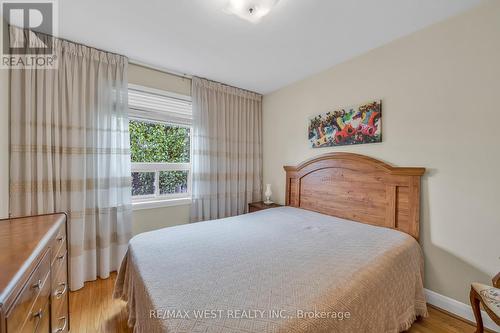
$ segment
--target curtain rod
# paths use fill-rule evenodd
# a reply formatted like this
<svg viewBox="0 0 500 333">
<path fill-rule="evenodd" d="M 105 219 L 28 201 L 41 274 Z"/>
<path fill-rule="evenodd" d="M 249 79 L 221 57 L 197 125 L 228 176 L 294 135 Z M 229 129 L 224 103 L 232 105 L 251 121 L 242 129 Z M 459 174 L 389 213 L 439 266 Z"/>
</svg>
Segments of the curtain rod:
<svg viewBox="0 0 500 333">
<path fill-rule="evenodd" d="M 132 59 L 129 58 L 129 63 L 135 65 L 150 69 L 164 73 L 182 78 L 191 80 L 194 76 L 178 72 L 159 66 L 150 65 L 143 62 Z M 205 79 L 214 82 L 218 83 L 225 86 L 234 88 L 242 90 L 262 96 L 262 94 L 257 92 L 256 92 L 246 89 L 241 88 L 231 85 L 216 81 L 213 81 L 209 79 L 203 78 Z"/>
<path fill-rule="evenodd" d="M 32 31 L 37 34 L 44 35 L 49 37 L 58 39 L 75 44 L 81 45 L 90 48 L 95 49 L 102 52 L 113 54 L 124 57 L 128 58 L 128 62 L 132 64 L 147 68 L 162 72 L 179 77 L 183 78 L 192 79 L 192 75 L 190 75 L 170 70 L 166 68 L 159 66 L 153 66 L 137 60 L 131 59 L 126 56 L 118 53 L 109 51 L 92 46 L 71 40 L 56 36 L 50 35 L 40 32 L 33 30 L 26 29 L 21 27 L 13 26 L 22 30 Z"/>
<path fill-rule="evenodd" d="M 181 78 L 192 79 L 192 75 L 190 75 L 174 71 L 171 70 L 160 66 L 156 66 L 150 65 L 140 61 L 132 59 L 129 59 L 129 63 L 146 68 L 166 73 L 171 75 L 176 76 Z"/>
</svg>

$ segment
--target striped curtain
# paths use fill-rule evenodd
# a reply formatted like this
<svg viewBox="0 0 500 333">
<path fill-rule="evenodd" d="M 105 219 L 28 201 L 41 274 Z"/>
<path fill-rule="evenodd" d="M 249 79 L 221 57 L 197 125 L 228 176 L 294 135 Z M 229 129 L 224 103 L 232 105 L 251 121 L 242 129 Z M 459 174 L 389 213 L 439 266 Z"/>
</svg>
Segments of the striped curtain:
<svg viewBox="0 0 500 333">
<path fill-rule="evenodd" d="M 262 194 L 262 95 L 199 78 L 193 77 L 192 84 L 193 129 L 192 150 L 192 193 L 193 199 L 191 217 L 192 221 L 200 221 L 221 218 L 245 213 L 248 209 L 248 203 L 261 200 Z"/>
<path fill-rule="evenodd" d="M 60 212 L 65 212 L 69 215 L 70 269 L 70 289 L 80 289 L 85 281 L 108 277 L 111 271 L 117 270 L 124 255 L 131 235 L 130 151 L 127 110 L 127 58 L 37 33 L 37 37 L 47 43 L 53 43 L 58 62 L 58 69 L 12 69 L 10 82 L 11 102 L 10 178 L 11 216 L 20 216 Z M 30 31 L 11 27 L 11 38 L 26 38 Z"/>
</svg>

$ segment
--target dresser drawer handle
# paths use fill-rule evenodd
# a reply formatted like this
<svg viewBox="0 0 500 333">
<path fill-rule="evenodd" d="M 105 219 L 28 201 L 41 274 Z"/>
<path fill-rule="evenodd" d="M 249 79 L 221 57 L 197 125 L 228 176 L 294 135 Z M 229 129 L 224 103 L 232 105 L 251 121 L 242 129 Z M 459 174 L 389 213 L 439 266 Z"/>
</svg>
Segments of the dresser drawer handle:
<svg viewBox="0 0 500 333">
<path fill-rule="evenodd" d="M 54 296 L 59 299 L 60 297 L 66 293 L 67 289 L 67 283 L 65 282 L 63 282 L 58 285 L 63 287 L 62 290 L 57 290 L 54 292 Z"/>
<path fill-rule="evenodd" d="M 43 282 L 39 279 L 36 283 L 32 285 L 32 288 L 35 289 L 41 289 L 42 283 Z"/>
<path fill-rule="evenodd" d="M 66 316 L 61 316 L 63 317 L 58 318 L 59 321 L 64 320 L 64 322 L 63 326 L 58 328 L 54 330 L 53 329 L 53 333 L 57 333 L 65 331 L 67 326 L 67 320 Z"/>
<path fill-rule="evenodd" d="M 37 312 L 33 314 L 33 317 L 41 319 L 43 316 L 43 310 L 41 309 L 40 308 L 38 312 L 37 310 Z"/>
<path fill-rule="evenodd" d="M 66 254 L 63 254 L 56 257 L 58 258 L 56 259 L 60 260 L 64 259 L 65 255 Z"/>
<path fill-rule="evenodd" d="M 64 236 L 60 236 L 56 238 L 57 241 L 62 242 L 64 240 Z"/>
<path fill-rule="evenodd" d="M 33 315 L 33 319 L 34 317 L 37 321 L 35 325 L 35 331 L 36 331 L 41 320 L 43 316 L 43 311 L 44 310 L 40 309 L 35 313 Z"/>
</svg>

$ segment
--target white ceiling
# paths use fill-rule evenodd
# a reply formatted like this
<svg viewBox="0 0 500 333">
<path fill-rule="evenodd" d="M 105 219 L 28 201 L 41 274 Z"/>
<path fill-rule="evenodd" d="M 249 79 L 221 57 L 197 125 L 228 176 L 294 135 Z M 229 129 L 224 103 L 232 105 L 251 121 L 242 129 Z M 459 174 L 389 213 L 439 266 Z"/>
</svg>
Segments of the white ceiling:
<svg viewBox="0 0 500 333">
<path fill-rule="evenodd" d="M 102 49 L 126 55 L 131 59 L 177 72 L 203 77 L 262 93 L 268 93 L 372 49 L 477 5 L 483 0 L 281 0 L 273 10 L 256 25 L 224 12 L 227 0 L 59 0 L 59 36 Z"/>
</svg>

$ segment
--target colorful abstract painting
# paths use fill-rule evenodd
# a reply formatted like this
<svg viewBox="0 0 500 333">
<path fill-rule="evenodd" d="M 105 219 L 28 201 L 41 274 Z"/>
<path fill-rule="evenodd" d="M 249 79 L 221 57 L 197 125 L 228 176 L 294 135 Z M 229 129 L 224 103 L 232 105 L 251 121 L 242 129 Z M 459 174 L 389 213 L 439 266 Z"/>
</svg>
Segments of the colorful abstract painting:
<svg viewBox="0 0 500 333">
<path fill-rule="evenodd" d="M 382 127 L 381 123 L 382 113 L 381 100 L 366 103 L 361 105 L 342 108 L 315 116 L 310 118 L 308 130 L 309 140 L 313 148 L 347 145 L 382 142 Z"/>
</svg>

